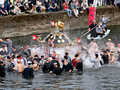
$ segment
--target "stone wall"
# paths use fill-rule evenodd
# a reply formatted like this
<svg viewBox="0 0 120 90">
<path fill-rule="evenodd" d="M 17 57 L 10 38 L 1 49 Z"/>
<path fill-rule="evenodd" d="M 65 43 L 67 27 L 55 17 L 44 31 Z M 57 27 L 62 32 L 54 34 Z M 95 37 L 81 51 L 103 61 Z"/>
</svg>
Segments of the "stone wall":
<svg viewBox="0 0 120 90">
<path fill-rule="evenodd" d="M 65 30 L 72 30 L 79 29 L 88 28 L 88 15 L 87 11 L 84 11 L 84 13 L 79 15 L 79 16 L 77 19 L 73 14 L 71 18 L 68 17 L 66 12 L 62 11 L 62 12 L 51 13 L 39 14 L 23 15 L 16 16 L 12 16 L 0 17 L 0 35 L 1 35 L 0 37 L 10 37 L 21 36 L 33 34 L 38 34 L 43 33 L 50 32 L 56 28 L 52 28 L 50 24 L 51 20 L 54 20 L 56 23 L 60 18 L 65 24 Z M 96 18 L 98 22 L 100 18 L 103 13 L 105 13 L 107 17 L 112 18 L 116 17 L 116 16 L 120 15 L 120 10 L 118 8 L 112 7 L 108 8 L 104 7 L 106 8 L 97 8 L 96 11 Z M 120 25 L 120 17 L 117 18 L 113 20 L 108 23 L 108 26 L 119 25 Z"/>
</svg>

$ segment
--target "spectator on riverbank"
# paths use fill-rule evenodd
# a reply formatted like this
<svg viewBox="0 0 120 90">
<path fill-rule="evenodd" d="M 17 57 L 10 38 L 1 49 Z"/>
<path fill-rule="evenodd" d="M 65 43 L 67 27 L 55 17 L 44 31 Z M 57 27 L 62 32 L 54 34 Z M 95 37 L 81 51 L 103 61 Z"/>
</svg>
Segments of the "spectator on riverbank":
<svg viewBox="0 0 120 90">
<path fill-rule="evenodd" d="M 58 12 L 59 11 L 59 7 L 56 2 L 53 6 L 53 11 Z"/>
<path fill-rule="evenodd" d="M 42 1 L 40 0 L 38 0 L 37 3 L 37 11 L 40 12 L 41 12 L 42 5 Z"/>
<path fill-rule="evenodd" d="M 41 13 L 45 13 L 46 8 L 44 4 L 42 4 L 41 11 Z"/>
<path fill-rule="evenodd" d="M 5 0 L 4 4 L 5 8 L 8 12 L 8 14 L 15 15 L 21 14 L 22 11 L 23 15 L 25 13 L 29 13 L 30 11 L 30 15 L 32 13 L 42 12 L 40 13 L 51 12 L 59 12 L 57 11 L 62 10 L 62 6 L 60 5 L 63 5 L 63 10 L 66 11 L 67 11 L 68 16 L 71 17 L 71 10 L 68 8 L 71 8 L 71 4 L 73 4 L 73 1 L 75 3 L 73 11 L 76 17 L 79 15 L 77 14 L 82 13 L 84 12 L 81 10 L 87 10 L 88 14 L 89 12 L 89 10 L 88 5 L 91 6 L 96 5 L 94 6 L 98 6 L 95 4 L 99 4 L 99 6 L 106 5 L 109 7 L 110 5 L 110 1 L 113 5 L 115 4 L 116 7 L 117 5 L 120 9 L 120 0 L 97 0 L 97 3 L 96 0 L 88 0 L 88 4 L 87 6 L 87 2 L 84 1 L 86 0 L 83 0 L 83 3 L 81 3 L 81 8 L 80 6 L 80 2 L 79 4 L 78 0 L 65 0 L 64 4 L 63 1 L 59 0 L 27 0 L 29 1 L 23 0 L 15 0 L 14 4 L 13 2 L 14 6 L 14 10 L 12 5 L 12 7 L 9 6 L 13 4 L 8 0 Z M 0 12 L 1 14 L 1 16 L 6 16 L 6 14 L 4 15 Z M 78 13 L 78 10 L 80 12 Z M 112 3 L 114 2 L 114 4 Z M 37 11 L 35 10 L 37 9 Z M 107 3 L 104 3 L 105 2 Z M 37 5 L 37 8 L 36 7 Z"/>
<path fill-rule="evenodd" d="M 87 4 L 84 0 L 81 4 L 81 8 L 84 10 L 88 10 L 87 11 L 89 14 L 89 9 Z"/>
<path fill-rule="evenodd" d="M 32 8 L 32 0 L 28 0 L 28 4 L 30 8 L 31 10 Z"/>
<path fill-rule="evenodd" d="M 25 13 L 30 13 L 30 8 L 27 2 L 26 2 L 24 6 L 24 9 Z"/>
<path fill-rule="evenodd" d="M 79 15 L 77 7 L 74 0 L 71 2 L 71 9 L 74 13 L 76 17 L 78 17 L 78 13 Z"/>
<path fill-rule="evenodd" d="M 0 9 L 0 14 L 3 16 L 7 16 L 8 14 L 7 10 L 5 8 L 3 3 Z"/>
<path fill-rule="evenodd" d="M 21 12 L 24 12 L 25 11 L 24 6 L 24 0 L 20 0 L 20 8 Z"/>
<path fill-rule="evenodd" d="M 80 4 L 78 0 L 76 0 L 76 4 L 75 2 L 76 6 L 77 10 L 78 8 L 79 13 L 83 13 L 82 9 L 80 8 Z"/>
<path fill-rule="evenodd" d="M 19 0 L 17 0 L 14 4 L 14 8 L 15 12 L 17 15 L 21 13 L 20 7 L 20 3 Z"/>
<path fill-rule="evenodd" d="M 106 6 L 109 7 L 110 7 L 110 0 L 106 0 Z"/>
<path fill-rule="evenodd" d="M 12 15 L 16 15 L 15 11 L 12 5 L 12 3 L 10 3 L 9 9 L 9 13 Z"/>
<path fill-rule="evenodd" d="M 53 7 L 51 1 L 49 1 L 48 5 L 47 3 L 46 11 L 48 12 L 52 12 L 53 11 Z"/>
<path fill-rule="evenodd" d="M 120 10 L 120 0 L 115 0 L 114 2 L 115 6 L 118 6 Z"/>
<path fill-rule="evenodd" d="M 36 1 L 38 0 L 32 0 L 32 8 L 31 12 L 33 13 L 37 13 L 36 10 L 36 6 L 37 2 Z"/>
<path fill-rule="evenodd" d="M 67 0 L 65 0 L 65 2 L 63 4 L 64 11 L 67 11 L 68 16 L 71 17 L 71 11 L 72 10 L 68 9 L 68 5 Z"/>
<path fill-rule="evenodd" d="M 9 11 L 9 2 L 10 4 L 9 0 L 4 0 L 4 6 L 7 11 Z"/>
</svg>

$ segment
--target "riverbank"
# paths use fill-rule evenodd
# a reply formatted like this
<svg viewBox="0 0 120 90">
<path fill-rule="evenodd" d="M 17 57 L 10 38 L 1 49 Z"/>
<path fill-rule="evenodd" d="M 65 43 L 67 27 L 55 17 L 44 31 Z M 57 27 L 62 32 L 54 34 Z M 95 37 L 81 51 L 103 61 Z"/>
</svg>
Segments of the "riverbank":
<svg viewBox="0 0 120 90">
<path fill-rule="evenodd" d="M 66 12 L 63 11 L 59 12 L 55 12 L 57 13 L 51 12 L 53 13 L 37 14 L 26 15 L 12 16 L 0 17 L 0 34 L 2 38 L 6 37 L 10 37 L 23 36 L 33 34 L 48 33 L 55 29 L 56 28 L 52 28 L 50 24 L 51 20 L 55 21 L 56 23 L 60 18 L 65 24 L 65 30 L 74 30 L 79 29 L 88 28 L 88 15 L 90 15 L 86 12 L 88 11 L 84 11 L 84 13 L 79 15 L 79 16 L 77 19 L 73 14 L 71 18 L 68 17 Z M 97 22 L 98 22 L 102 14 L 105 13 L 107 17 L 111 19 L 112 18 L 116 17 L 116 16 L 120 15 L 120 10 L 118 8 L 114 7 L 108 7 L 110 8 L 105 7 L 101 7 L 96 9 L 96 18 Z M 120 25 L 120 17 L 118 18 L 117 18 L 108 23 L 108 26 L 111 26 Z"/>
</svg>

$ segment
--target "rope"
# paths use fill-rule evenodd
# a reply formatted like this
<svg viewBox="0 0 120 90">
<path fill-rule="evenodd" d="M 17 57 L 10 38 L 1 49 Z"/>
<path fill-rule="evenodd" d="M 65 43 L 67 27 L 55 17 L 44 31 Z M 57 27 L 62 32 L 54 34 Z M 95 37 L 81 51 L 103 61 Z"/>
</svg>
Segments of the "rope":
<svg viewBox="0 0 120 90">
<path fill-rule="evenodd" d="M 106 23 L 111 21 L 119 17 L 120 17 L 120 15 L 118 16 L 117 16 L 113 18 L 106 22 Z M 81 38 L 90 32 L 90 31 L 88 31 L 86 30 L 88 30 L 89 29 L 85 30 L 86 31 L 87 31 L 86 34 L 85 32 L 81 37 L 80 35 Z M 96 26 L 91 29 L 91 31 L 93 30 L 99 25 L 99 22 Z"/>
</svg>

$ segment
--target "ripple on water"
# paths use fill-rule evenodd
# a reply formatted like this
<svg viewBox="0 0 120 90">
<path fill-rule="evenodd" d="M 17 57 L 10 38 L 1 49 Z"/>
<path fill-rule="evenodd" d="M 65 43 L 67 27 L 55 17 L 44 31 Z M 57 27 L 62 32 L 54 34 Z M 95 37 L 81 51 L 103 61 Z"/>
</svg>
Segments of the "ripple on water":
<svg viewBox="0 0 120 90">
<path fill-rule="evenodd" d="M 112 90 L 119 90 L 120 80 L 119 76 L 120 76 L 119 68 L 118 67 L 106 66 L 98 69 L 85 69 L 83 73 L 83 75 L 78 75 L 78 74 L 74 72 L 75 73 L 63 73 L 62 75 L 58 76 L 57 76 L 53 74 L 43 74 L 42 72 L 36 73 L 35 72 L 36 77 L 33 79 L 28 80 L 21 77 L 21 75 L 13 75 L 15 74 L 8 75 L 4 78 L 0 78 L 0 89 L 19 90 L 19 89 L 26 90 L 43 90 L 41 89 L 48 90 L 74 90 L 78 89 L 85 90 Z"/>
</svg>

